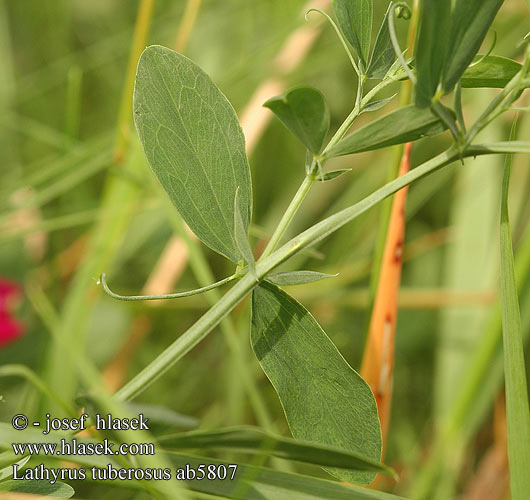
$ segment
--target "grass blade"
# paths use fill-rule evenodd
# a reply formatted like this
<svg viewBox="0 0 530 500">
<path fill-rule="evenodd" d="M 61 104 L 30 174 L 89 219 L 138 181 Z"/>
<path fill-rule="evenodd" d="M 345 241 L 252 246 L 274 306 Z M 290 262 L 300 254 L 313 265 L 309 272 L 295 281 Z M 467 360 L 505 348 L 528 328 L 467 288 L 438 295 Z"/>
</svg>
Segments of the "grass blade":
<svg viewBox="0 0 530 500">
<path fill-rule="evenodd" d="M 228 480 L 231 472 L 229 468 L 227 477 L 224 481 L 219 479 L 205 480 L 195 479 L 187 482 L 188 487 L 192 490 L 221 496 L 223 498 L 242 500 L 406 500 L 398 496 L 361 487 L 312 477 L 304 475 L 281 472 L 267 468 L 241 464 L 237 464 L 237 470 L 233 480 Z M 170 452 L 168 456 L 176 469 L 186 468 L 186 464 L 195 469 L 201 464 L 227 465 L 227 463 L 216 459 Z"/>
<path fill-rule="evenodd" d="M 332 446 L 318 443 L 292 439 L 265 432 L 259 428 L 248 426 L 241 426 L 228 428 L 175 434 L 159 438 L 159 442 L 165 450 L 200 449 L 216 449 L 235 450 L 253 454 L 261 453 L 281 458 L 323 466 L 354 470 L 367 470 L 388 473 L 392 473 L 390 469 L 379 462 L 356 453 Z"/>
<path fill-rule="evenodd" d="M 524 356 L 524 347 L 522 338 L 518 297 L 516 281 L 508 208 L 508 193 L 512 156 L 508 155 L 506 161 L 502 189 L 500 232 L 501 276 L 501 292 L 503 336 L 505 374 L 506 404 L 508 435 L 508 451 L 510 470 L 510 487 L 512 500 L 522 500 L 526 498 L 530 489 L 530 425 L 530 417 Z"/>
</svg>

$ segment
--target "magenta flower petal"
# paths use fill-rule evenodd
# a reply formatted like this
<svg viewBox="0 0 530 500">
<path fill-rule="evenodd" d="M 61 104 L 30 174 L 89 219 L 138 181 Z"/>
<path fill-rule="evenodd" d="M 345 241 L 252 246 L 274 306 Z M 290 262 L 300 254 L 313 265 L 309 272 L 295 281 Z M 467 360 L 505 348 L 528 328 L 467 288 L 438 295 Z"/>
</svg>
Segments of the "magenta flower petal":
<svg viewBox="0 0 530 500">
<path fill-rule="evenodd" d="M 10 305 L 13 299 L 20 295 L 21 289 L 18 284 L 10 280 L 4 278 L 0 278 L 0 348 L 16 340 L 21 337 L 24 331 L 24 325 L 11 315 Z"/>
</svg>

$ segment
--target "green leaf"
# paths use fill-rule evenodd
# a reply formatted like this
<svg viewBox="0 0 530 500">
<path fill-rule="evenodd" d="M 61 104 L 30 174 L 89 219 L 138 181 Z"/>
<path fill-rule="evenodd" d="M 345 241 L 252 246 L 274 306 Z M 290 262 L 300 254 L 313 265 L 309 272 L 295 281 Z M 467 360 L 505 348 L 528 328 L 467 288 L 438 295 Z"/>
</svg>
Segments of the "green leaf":
<svg viewBox="0 0 530 500">
<path fill-rule="evenodd" d="M 506 160 L 502 192 L 500 233 L 501 275 L 501 293 L 504 359 L 506 402 L 506 411 L 508 434 L 508 451 L 510 475 L 510 483 L 511 499 L 516 500 L 522 500 L 528 497 L 530 490 L 530 415 L 524 355 L 524 346 L 522 337 L 520 315 L 517 289 L 508 209 L 508 193 L 512 154 Z"/>
<path fill-rule="evenodd" d="M 340 27 L 346 38 L 355 50 L 365 69 L 368 61 L 371 40 L 372 20 L 372 0 L 332 0 L 332 8 Z"/>
<path fill-rule="evenodd" d="M 415 89 L 415 104 L 421 107 L 428 107 L 438 88 L 447 51 L 448 37 L 450 32 L 451 12 L 451 0 L 424 0 L 421 4 L 420 25 L 416 48 L 416 55 L 415 62 L 416 66 L 417 82 Z"/>
<path fill-rule="evenodd" d="M 260 453 L 286 459 L 318 465 L 353 470 L 368 470 L 392 474 L 392 470 L 378 462 L 355 453 L 346 451 L 340 448 L 312 442 L 307 442 L 279 436 L 266 432 L 258 428 L 249 426 L 242 426 L 230 428 L 182 433 L 164 437 L 158 440 L 164 450 L 193 449 L 208 449 L 213 450 L 220 449 L 240 451 L 253 454 Z"/>
<path fill-rule="evenodd" d="M 395 61 L 395 53 L 392 44 L 389 31 L 388 18 L 393 4 L 389 5 L 389 6 L 381 24 L 368 65 L 367 74 L 367 78 L 379 79 L 383 79 Z"/>
<path fill-rule="evenodd" d="M 244 227 L 248 228 L 251 215 L 251 187 L 250 172 L 245 150 L 244 137 L 234 110 L 226 98 L 204 72 L 189 59 L 165 47 L 151 46 L 144 50 L 140 58 L 137 71 L 134 94 L 134 116 L 136 127 L 150 166 L 171 200 L 194 233 L 208 246 L 235 262 L 239 261 L 239 252 L 235 240 L 233 219 L 235 190 L 240 187 L 240 203 Z"/>
<path fill-rule="evenodd" d="M 315 154 L 319 153 L 321 149 L 329 129 L 330 119 L 330 115 L 328 107 L 324 97 L 320 91 L 308 86 L 298 86 L 289 90 L 283 94 L 272 98 L 265 102 L 264 106 L 270 109 L 294 135 L 298 137 L 308 150 Z"/>
<path fill-rule="evenodd" d="M 253 254 L 248 237 L 248 227 L 245 226 L 240 209 L 239 194 L 239 186 L 236 190 L 234 204 L 234 232 L 236 244 L 242 259 L 249 265 L 249 270 L 254 276 L 256 275 L 255 268 L 255 263 Z"/>
<path fill-rule="evenodd" d="M 28 462 L 31 457 L 31 454 L 21 458 L 12 451 L 7 451 L 0 454 L 0 482 L 4 480 L 13 476 L 13 465 L 17 464 L 20 469 Z"/>
<path fill-rule="evenodd" d="M 266 279 L 275 284 L 281 286 L 287 286 L 304 284 L 322 280 L 325 279 L 335 277 L 336 275 L 321 273 L 312 271 L 302 270 L 300 271 L 293 271 L 276 273 L 268 275 Z"/>
<path fill-rule="evenodd" d="M 60 498 L 67 499 L 72 497 L 75 492 L 73 488 L 66 483 L 58 482 L 51 484 L 47 481 L 41 480 L 11 480 L 0 483 L 0 492 L 7 492 L 22 493 L 36 495 L 49 496 L 53 498 Z"/>
<path fill-rule="evenodd" d="M 282 403 L 291 432 L 295 438 L 335 446 L 379 461 L 381 454 L 381 432 L 375 399 L 368 385 L 348 364 L 317 322 L 304 307 L 274 285 L 264 282 L 253 291 L 252 300 L 251 342 L 255 353 L 264 371 L 274 387 Z M 327 468 L 326 470 L 342 480 L 367 484 L 374 479 L 374 474 L 370 472 L 353 472 Z"/>
<path fill-rule="evenodd" d="M 407 500 L 401 497 L 357 486 L 321 479 L 299 474 L 282 472 L 267 468 L 235 463 L 231 461 L 222 461 L 212 458 L 169 452 L 168 456 L 171 460 L 175 469 L 186 468 L 186 464 L 193 468 L 197 469 L 200 464 L 224 465 L 227 469 L 227 479 L 200 480 L 198 479 L 187 481 L 187 486 L 192 490 L 224 498 L 243 500 Z M 238 466 L 233 480 L 228 480 L 232 470 L 227 468 L 230 463 Z M 223 472 L 222 466 L 219 470 Z"/>
<path fill-rule="evenodd" d="M 394 98 L 397 94 L 393 94 L 393 95 L 387 98 L 369 102 L 362 110 L 362 112 L 371 112 L 376 111 L 380 109 L 393 100 Z"/>
<path fill-rule="evenodd" d="M 329 171 L 317 176 L 315 180 L 323 182 L 331 180 L 351 171 L 351 169 L 336 169 L 338 170 Z"/>
<path fill-rule="evenodd" d="M 478 55 L 474 58 L 479 61 L 467 68 L 462 76 L 462 87 L 467 88 L 489 87 L 490 88 L 503 88 L 521 69 L 521 64 L 508 58 L 497 56 L 482 56 Z"/>
<path fill-rule="evenodd" d="M 448 55 L 444 65 L 443 88 L 445 93 L 449 93 L 462 75 L 477 53 L 499 9 L 503 3 L 503 0 L 457 0 L 453 10 Z"/>
<path fill-rule="evenodd" d="M 372 122 L 342 139 L 339 143 L 327 152 L 326 157 L 332 157 L 373 150 L 417 140 L 423 137 L 437 134 L 443 132 L 446 127 L 438 117 L 428 108 L 420 109 L 413 105 L 399 109 Z"/>
</svg>

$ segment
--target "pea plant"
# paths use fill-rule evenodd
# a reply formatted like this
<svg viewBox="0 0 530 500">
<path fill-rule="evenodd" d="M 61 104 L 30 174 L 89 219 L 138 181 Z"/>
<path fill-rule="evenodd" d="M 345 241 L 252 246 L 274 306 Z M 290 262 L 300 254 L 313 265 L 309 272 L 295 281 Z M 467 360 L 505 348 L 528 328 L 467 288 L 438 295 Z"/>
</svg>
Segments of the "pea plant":
<svg viewBox="0 0 530 500">
<path fill-rule="evenodd" d="M 529 141 L 479 142 L 478 135 L 499 116 L 512 111 L 529 111 L 517 103 L 530 83 L 530 48 L 526 47 L 522 63 L 492 53 L 478 54 L 503 0 L 423 0 L 419 13 L 415 50 L 412 54 L 399 45 L 395 26 L 411 19 L 411 10 L 405 2 L 391 2 L 372 40 L 372 0 L 331 0 L 332 15 L 314 8 L 308 15 L 321 15 L 332 25 L 354 70 L 357 89 L 353 105 L 342 124 L 330 134 L 330 113 L 325 97 L 319 90 L 301 84 L 263 103 L 307 149 L 299 165 L 301 183 L 258 259 L 254 255 L 249 239 L 253 200 L 251 174 L 242 130 L 232 105 L 205 72 L 186 56 L 161 46 L 146 47 L 139 60 L 135 82 L 133 108 L 135 126 L 152 172 L 191 231 L 209 248 L 233 262 L 234 273 L 213 284 L 189 292 L 144 296 L 124 296 L 112 291 L 104 273 L 100 283 L 108 294 L 121 301 L 176 299 L 231 285 L 217 303 L 148 365 L 113 395 L 112 404 L 121 405 L 133 400 L 167 372 L 216 328 L 246 297 L 251 296 L 250 342 L 255 356 L 276 391 L 294 440 L 251 427 L 198 431 L 159 437 L 157 441 L 173 462 L 200 464 L 196 457 L 178 454 L 181 449 L 223 449 L 258 452 L 276 457 L 315 464 L 343 482 L 365 485 L 372 483 L 378 473 L 396 475 L 394 471 L 382 463 L 382 433 L 376 400 L 369 385 L 348 363 L 310 312 L 283 289 L 334 277 L 307 269 L 278 272 L 277 268 L 333 234 L 371 208 L 407 186 L 454 163 L 465 165 L 480 155 L 508 155 L 502 192 L 501 241 L 501 292 L 503 308 L 508 434 L 512 499 L 524 499 L 530 490 L 530 422 L 507 202 L 511 154 L 530 153 Z M 452 139 L 449 148 L 372 192 L 362 200 L 326 218 L 286 241 L 285 236 L 309 192 L 347 172 L 333 167 L 334 158 L 405 144 L 444 133 Z M 333 481 L 266 469 L 260 465 L 240 465 L 241 481 L 188 481 L 193 491 L 217 498 L 255 498 L 390 499 L 399 497 Z M 413 101 L 356 128 L 359 116 L 392 105 L 394 95 L 388 98 L 388 89 L 406 80 L 413 88 Z M 474 121 L 464 115 L 461 90 L 486 87 L 500 90 Z M 187 499 L 185 490 L 172 493 L 154 486 L 154 495 Z"/>
<path fill-rule="evenodd" d="M 264 104 L 306 147 L 305 170 L 302 182 L 257 262 L 247 237 L 252 213 L 252 183 L 243 134 L 232 106 L 208 76 L 193 61 L 163 46 L 148 46 L 139 60 L 134 93 L 134 121 L 152 171 L 186 223 L 204 244 L 235 263 L 235 273 L 221 281 L 193 291 L 162 296 L 130 297 L 117 295 L 110 290 L 103 274 L 102 283 L 108 293 L 122 300 L 173 298 L 199 293 L 234 282 L 232 286 L 214 306 L 149 365 L 116 393 L 116 400 L 125 401 L 136 397 L 202 340 L 250 293 L 252 297 L 251 344 L 259 363 L 278 394 L 294 439 L 345 450 L 357 457 L 355 465 L 347 468 L 324 464 L 327 471 L 341 480 L 364 484 L 372 482 L 376 472 L 389 472 L 380 462 L 382 442 L 376 402 L 370 388 L 344 358 L 308 310 L 282 289 L 332 277 L 308 270 L 274 272 L 279 265 L 331 235 L 370 208 L 406 186 L 455 162 L 483 155 L 522 152 L 530 152 L 530 143 L 519 141 L 476 143 L 476 136 L 498 116 L 516 108 L 516 102 L 530 82 L 530 54 L 527 49 L 523 63 L 490 54 L 477 54 L 503 0 L 461 0 L 455 1 L 423 0 L 414 58 L 398 45 L 395 20 L 410 17 L 409 7 L 403 2 L 391 2 L 372 44 L 372 5 L 370 0 L 332 0 L 335 21 L 324 12 L 319 10 L 333 25 L 357 76 L 357 93 L 353 109 L 328 141 L 330 114 L 324 95 L 310 86 L 296 86 Z M 310 189 L 345 172 L 326 168 L 331 159 L 410 142 L 448 130 L 454 140 L 448 149 L 385 185 L 359 202 L 319 222 L 286 242 L 282 239 Z M 378 98 L 379 93 L 395 82 L 408 79 L 414 86 L 414 103 L 399 108 L 349 133 L 359 115 L 386 106 L 393 98 Z M 494 87 L 502 89 L 473 123 L 466 123 L 461 104 L 462 88 Z M 507 371 L 515 369 L 517 382 L 506 379 L 507 391 L 515 391 L 523 401 L 521 369 L 508 360 Z M 528 436 L 528 407 L 513 418 L 523 434 Z M 514 473 L 513 498 L 522 498 L 518 475 Z M 517 443 L 509 443 L 514 469 L 518 467 Z M 507 341 L 518 345 L 517 334 L 504 333 Z M 513 289 L 503 284 L 503 291 L 512 295 L 505 299 L 514 303 Z"/>
</svg>

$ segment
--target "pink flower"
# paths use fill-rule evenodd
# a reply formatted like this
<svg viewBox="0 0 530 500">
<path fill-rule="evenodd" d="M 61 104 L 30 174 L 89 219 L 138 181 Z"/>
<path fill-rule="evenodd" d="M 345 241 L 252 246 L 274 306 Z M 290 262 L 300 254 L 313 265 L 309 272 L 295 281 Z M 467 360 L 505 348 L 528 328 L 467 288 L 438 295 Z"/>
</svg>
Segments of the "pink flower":
<svg viewBox="0 0 530 500">
<path fill-rule="evenodd" d="M 11 315 L 11 307 L 15 299 L 20 296 L 21 290 L 19 286 L 14 282 L 1 277 L 0 278 L 0 348 L 14 341 L 23 335 L 24 325 Z"/>
</svg>

